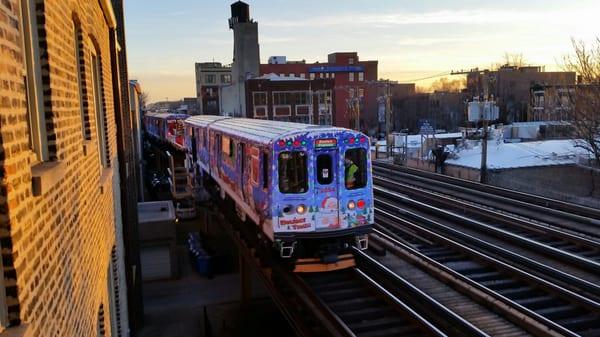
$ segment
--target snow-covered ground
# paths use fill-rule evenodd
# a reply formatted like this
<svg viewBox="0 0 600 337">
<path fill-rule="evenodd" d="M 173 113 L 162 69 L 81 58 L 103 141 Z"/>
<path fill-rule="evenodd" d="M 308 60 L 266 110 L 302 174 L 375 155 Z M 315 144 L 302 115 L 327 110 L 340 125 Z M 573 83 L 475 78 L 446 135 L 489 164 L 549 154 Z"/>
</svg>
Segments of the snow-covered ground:
<svg viewBox="0 0 600 337">
<path fill-rule="evenodd" d="M 545 141 L 538 141 L 518 143 L 499 143 L 495 141 L 488 141 L 488 148 L 487 165 L 489 169 L 500 168 L 511 168 L 541 166 L 573 164 L 577 162 L 577 156 L 589 156 L 585 150 L 575 147 L 574 141 L 570 140 L 549 140 Z M 446 160 L 446 164 L 456 165 L 474 168 L 480 168 L 482 146 L 480 144 L 472 148 L 460 150 L 456 155 Z"/>
</svg>

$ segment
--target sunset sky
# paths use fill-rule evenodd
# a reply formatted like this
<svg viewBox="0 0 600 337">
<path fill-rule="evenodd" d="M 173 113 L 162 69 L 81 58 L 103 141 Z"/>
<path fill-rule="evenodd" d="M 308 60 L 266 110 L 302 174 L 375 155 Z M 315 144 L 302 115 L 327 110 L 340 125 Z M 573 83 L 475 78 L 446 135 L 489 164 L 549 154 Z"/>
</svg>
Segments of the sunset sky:
<svg viewBox="0 0 600 337">
<path fill-rule="evenodd" d="M 379 78 L 387 78 L 404 82 L 454 70 L 489 66 L 502 60 L 504 53 L 522 53 L 527 63 L 545 65 L 547 70 L 558 69 L 563 55 L 571 52 L 571 36 L 588 42 L 600 35 L 600 25 L 597 18 L 600 11 L 600 1 L 587 0 L 563 1 L 500 1 L 484 3 L 480 1 L 439 1 L 305 0 L 301 1 L 261 0 L 248 1 L 252 18 L 258 22 L 261 63 L 265 63 L 270 55 L 286 55 L 290 60 L 325 61 L 328 53 L 339 51 L 357 51 L 361 60 L 379 60 Z M 194 62 L 214 61 L 232 63 L 232 31 L 227 28 L 231 1 L 209 1 L 187 0 L 155 1 L 127 0 L 125 4 L 128 62 L 130 78 L 138 79 L 153 101 L 195 96 Z M 419 81 L 417 85 L 426 86 L 429 81 Z"/>
</svg>

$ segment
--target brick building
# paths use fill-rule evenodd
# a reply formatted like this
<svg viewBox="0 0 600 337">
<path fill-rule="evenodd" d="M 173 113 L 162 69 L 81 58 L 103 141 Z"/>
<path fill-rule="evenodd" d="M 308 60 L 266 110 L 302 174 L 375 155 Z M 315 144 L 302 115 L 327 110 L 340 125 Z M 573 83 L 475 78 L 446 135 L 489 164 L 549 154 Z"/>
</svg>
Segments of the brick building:
<svg viewBox="0 0 600 337">
<path fill-rule="evenodd" d="M 360 122 L 360 130 L 372 135 L 377 134 L 379 127 L 377 115 L 378 111 L 378 89 L 377 85 L 378 69 L 378 61 L 360 61 L 357 52 L 336 52 L 328 55 L 328 63 L 307 63 L 303 61 L 287 61 L 284 56 L 270 57 L 270 63 L 260 65 L 260 71 L 261 75 L 272 73 L 280 75 L 291 76 L 310 79 L 333 79 L 334 89 L 335 108 L 334 113 L 335 125 L 348 128 L 355 128 L 355 118 L 358 113 Z"/>
<path fill-rule="evenodd" d="M 273 74 L 268 74 L 257 78 L 246 80 L 246 117 L 323 125 L 335 125 L 335 115 L 331 112 L 335 110 L 334 86 L 333 79 L 315 79 L 311 80 L 304 78 L 284 76 Z"/>
<path fill-rule="evenodd" d="M 196 90 L 199 114 L 219 115 L 221 107 L 220 99 L 221 95 L 221 88 L 231 84 L 231 76 L 232 68 L 216 62 L 195 63 Z"/>
<path fill-rule="evenodd" d="M 526 121 L 530 97 L 530 88 L 534 85 L 572 85 L 576 83 L 576 76 L 575 72 L 546 72 L 542 67 L 536 66 L 525 66 L 519 67 L 505 65 L 496 70 L 481 70 L 477 69 L 467 72 L 467 88 L 466 92 L 472 97 L 478 97 L 484 100 L 493 98 L 497 103 L 500 109 L 500 120 L 504 122 L 513 122 Z"/>
<path fill-rule="evenodd" d="M 125 48 L 123 31 L 118 32 L 118 23 L 122 24 L 122 3 L 116 0 L 114 10 L 110 0 L 91 1 L 5 0 L 0 3 L 0 240 L 2 256 L 0 290 L 0 327 L 17 336 L 127 336 L 129 332 L 128 298 L 125 280 L 124 245 L 137 218 L 131 215 L 130 199 L 136 199 L 136 190 L 127 190 L 132 181 L 136 182 L 134 165 L 127 166 L 134 154 L 132 147 L 134 137 L 129 130 L 128 84 L 126 77 Z M 120 199 L 125 191 L 132 194 Z M 130 256 L 128 266 L 135 263 Z"/>
</svg>

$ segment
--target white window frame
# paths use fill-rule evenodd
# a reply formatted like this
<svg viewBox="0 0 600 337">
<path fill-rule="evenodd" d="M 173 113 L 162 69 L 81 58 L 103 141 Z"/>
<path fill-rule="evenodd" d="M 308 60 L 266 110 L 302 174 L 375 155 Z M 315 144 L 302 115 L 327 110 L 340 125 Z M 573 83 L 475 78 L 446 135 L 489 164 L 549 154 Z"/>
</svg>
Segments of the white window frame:
<svg viewBox="0 0 600 337">
<path fill-rule="evenodd" d="M 334 79 L 335 77 L 335 73 L 331 73 L 331 78 Z"/>
<path fill-rule="evenodd" d="M 300 73 L 300 78 L 304 78 L 307 76 L 303 73 Z"/>
<path fill-rule="evenodd" d="M 349 72 L 349 82 L 354 82 L 355 78 L 355 76 L 354 72 Z"/>
<path fill-rule="evenodd" d="M 36 42 L 39 40 L 36 20 L 34 12 L 35 5 L 34 0 L 22 0 L 20 10 L 21 24 L 23 37 L 22 42 L 23 53 L 25 57 L 25 67 L 23 71 L 27 87 L 26 93 L 27 97 L 30 141 L 31 145 L 31 149 L 35 154 L 35 160 L 34 165 L 38 162 L 45 162 L 50 160 L 49 156 L 46 127 L 46 123 L 44 107 L 44 98 L 42 90 L 43 86 L 42 79 L 41 58 L 39 46 Z"/>
<path fill-rule="evenodd" d="M 354 63 L 354 58 L 350 58 L 349 57 L 348 62 L 349 65 L 353 65 Z"/>
<path fill-rule="evenodd" d="M 253 107 L 253 113 L 255 118 L 268 118 L 268 92 L 264 91 L 256 91 L 252 93 Z M 262 105 L 256 105 L 256 94 L 264 94 L 265 96 L 266 104 Z M 265 110 L 265 115 L 263 116 L 258 116 L 257 113 L 257 108 L 264 108 Z"/>
<path fill-rule="evenodd" d="M 359 72 L 358 75 L 358 81 L 364 81 L 364 72 Z"/>
<path fill-rule="evenodd" d="M 315 73 L 311 73 L 309 74 L 310 80 L 314 80 L 315 78 Z"/>
</svg>

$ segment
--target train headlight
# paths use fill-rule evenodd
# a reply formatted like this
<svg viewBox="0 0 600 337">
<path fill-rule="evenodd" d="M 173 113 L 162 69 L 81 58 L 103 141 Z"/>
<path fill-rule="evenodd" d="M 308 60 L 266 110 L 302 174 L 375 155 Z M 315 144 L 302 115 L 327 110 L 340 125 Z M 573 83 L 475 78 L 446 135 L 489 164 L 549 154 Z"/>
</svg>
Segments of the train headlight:
<svg viewBox="0 0 600 337">
<path fill-rule="evenodd" d="M 352 208 L 353 210 L 356 206 L 355 202 L 351 200 L 352 201 L 349 201 L 347 205 L 348 209 L 352 210 Z"/>
<path fill-rule="evenodd" d="M 305 213 L 306 209 L 306 206 L 301 204 L 296 207 L 296 211 L 298 214 L 302 214 Z"/>
<path fill-rule="evenodd" d="M 366 203 L 365 202 L 365 201 L 361 199 L 362 200 L 358 200 L 357 205 L 357 206 L 359 209 L 363 209 L 364 208 Z"/>
</svg>

